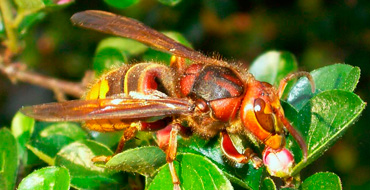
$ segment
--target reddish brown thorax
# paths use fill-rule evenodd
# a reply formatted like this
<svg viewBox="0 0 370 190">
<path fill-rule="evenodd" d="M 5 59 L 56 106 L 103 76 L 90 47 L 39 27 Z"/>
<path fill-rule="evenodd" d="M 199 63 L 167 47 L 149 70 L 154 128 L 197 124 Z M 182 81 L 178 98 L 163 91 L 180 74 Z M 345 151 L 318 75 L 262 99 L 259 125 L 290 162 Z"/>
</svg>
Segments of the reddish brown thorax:
<svg viewBox="0 0 370 190">
<path fill-rule="evenodd" d="M 265 82 L 256 81 L 253 77 L 246 86 L 233 71 L 229 68 L 212 65 L 195 64 L 188 67 L 180 80 L 181 91 L 184 96 L 192 98 L 195 102 L 196 108 L 202 112 L 211 111 L 213 118 L 219 121 L 226 122 L 233 120 L 236 116 L 239 110 L 242 123 L 246 129 L 252 133 L 258 139 L 268 146 L 274 149 L 279 149 L 285 146 L 285 136 L 282 121 L 276 116 L 274 112 L 279 109 L 280 114 L 284 114 L 280 104 L 279 97 L 275 88 L 271 85 Z M 210 125 L 204 121 L 212 122 L 203 118 L 201 126 Z"/>
<path fill-rule="evenodd" d="M 211 65 L 194 64 L 187 68 L 180 81 L 181 91 L 184 96 L 193 98 L 197 102 L 200 107 L 200 110 L 207 110 L 203 108 L 205 103 L 210 108 L 213 117 L 221 121 L 226 122 L 235 118 L 237 112 L 240 106 L 243 97 L 242 96 L 244 92 L 244 87 L 243 83 L 233 71 L 229 68 Z"/>
</svg>

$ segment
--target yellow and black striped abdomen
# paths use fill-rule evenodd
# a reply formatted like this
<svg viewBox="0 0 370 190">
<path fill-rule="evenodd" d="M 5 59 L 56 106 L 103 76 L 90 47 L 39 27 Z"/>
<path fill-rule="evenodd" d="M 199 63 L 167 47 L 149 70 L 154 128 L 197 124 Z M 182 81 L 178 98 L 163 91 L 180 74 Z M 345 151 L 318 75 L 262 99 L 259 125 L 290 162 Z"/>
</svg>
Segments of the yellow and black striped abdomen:
<svg viewBox="0 0 370 190">
<path fill-rule="evenodd" d="M 108 97 L 121 97 L 125 96 L 124 93 L 124 83 L 125 76 L 129 68 L 128 64 L 113 70 L 105 74 L 91 86 L 89 90 L 83 98 L 87 100 L 100 99 L 104 99 Z M 130 126 L 130 123 L 125 123 L 118 119 L 111 120 L 103 119 L 101 120 L 93 120 L 85 121 L 85 126 L 91 130 L 103 132 L 115 131 L 122 130 Z"/>
<path fill-rule="evenodd" d="M 172 97 L 177 96 L 175 80 L 176 76 L 170 68 L 164 65 L 155 63 L 140 63 L 131 66 L 125 65 L 117 69 L 111 71 L 102 76 L 97 82 L 93 84 L 87 93 L 84 98 L 88 100 L 111 98 L 117 98 L 130 97 L 129 94 L 132 91 L 145 95 L 149 95 L 154 90 L 158 90 L 165 94 Z M 109 120 L 106 119 L 102 120 L 90 120 L 85 122 L 86 127 L 92 130 L 99 131 L 113 131 L 122 130 L 130 126 L 132 121 L 123 121 L 119 119 L 111 119 Z"/>
</svg>

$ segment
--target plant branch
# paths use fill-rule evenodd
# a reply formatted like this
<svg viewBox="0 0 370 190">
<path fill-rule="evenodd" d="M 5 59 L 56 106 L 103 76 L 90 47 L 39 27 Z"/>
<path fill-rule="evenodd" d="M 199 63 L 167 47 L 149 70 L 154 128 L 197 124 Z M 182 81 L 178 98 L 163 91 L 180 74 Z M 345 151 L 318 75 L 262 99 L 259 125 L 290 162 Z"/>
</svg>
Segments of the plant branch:
<svg viewBox="0 0 370 190">
<path fill-rule="evenodd" d="M 17 53 L 20 51 L 18 37 L 14 27 L 13 24 L 14 19 L 13 16 L 12 12 L 13 8 L 10 1 L 8 0 L 0 0 L 0 5 L 1 15 L 3 19 L 4 25 L 6 32 L 8 40 L 7 40 L 6 44 L 9 49 L 12 53 Z"/>
<path fill-rule="evenodd" d="M 77 98 L 80 98 L 83 94 L 86 88 L 86 85 L 82 83 L 71 82 L 57 79 L 41 75 L 40 74 L 28 71 L 25 71 L 25 65 L 19 64 L 12 64 L 8 66 L 4 66 L 0 63 L 0 71 L 9 77 L 12 82 L 20 81 L 32 84 L 46 88 L 54 91 L 58 99 L 62 99 L 63 95 L 67 94 Z"/>
</svg>

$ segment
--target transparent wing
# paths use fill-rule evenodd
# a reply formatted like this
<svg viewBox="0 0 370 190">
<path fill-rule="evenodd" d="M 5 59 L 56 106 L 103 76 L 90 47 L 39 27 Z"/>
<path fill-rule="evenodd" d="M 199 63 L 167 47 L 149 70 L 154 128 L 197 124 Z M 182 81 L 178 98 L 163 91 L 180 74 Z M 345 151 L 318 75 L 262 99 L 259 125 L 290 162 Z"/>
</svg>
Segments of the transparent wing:
<svg viewBox="0 0 370 190">
<path fill-rule="evenodd" d="M 57 103 L 50 103 L 25 107 L 19 110 L 24 114 L 35 119 L 45 121 L 79 121 L 101 119 L 119 119 L 124 120 L 139 119 L 160 116 L 168 116 L 182 114 L 187 114 L 191 113 L 191 103 L 184 99 L 170 98 L 165 99 L 151 99 L 147 100 L 141 99 L 107 99 L 85 100 L 75 100 Z"/>
<path fill-rule="evenodd" d="M 136 40 L 143 43 L 147 45 L 180 57 L 187 58 L 199 63 L 224 63 L 220 60 L 210 58 L 198 52 L 179 43 L 159 32 L 155 30 L 150 28 L 142 23 L 136 20 L 111 13 L 102 11 L 92 10 L 87 11 L 79 12 L 73 15 L 71 18 L 72 23 L 81 27 L 95 30 L 106 33 L 124 37 Z"/>
</svg>

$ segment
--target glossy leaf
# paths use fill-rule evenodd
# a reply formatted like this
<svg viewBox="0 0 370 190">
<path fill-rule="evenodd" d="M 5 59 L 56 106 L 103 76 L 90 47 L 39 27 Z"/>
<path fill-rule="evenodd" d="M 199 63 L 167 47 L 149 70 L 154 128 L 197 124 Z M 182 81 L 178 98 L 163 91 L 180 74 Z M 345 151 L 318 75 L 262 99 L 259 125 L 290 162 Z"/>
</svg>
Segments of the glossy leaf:
<svg viewBox="0 0 370 190">
<path fill-rule="evenodd" d="M 341 180 L 340 179 L 336 174 L 328 172 L 319 172 L 321 173 L 317 173 L 311 176 L 305 180 L 304 181 L 302 185 L 302 190 L 319 190 L 324 189 L 337 190 L 341 190 L 342 188 Z"/>
<path fill-rule="evenodd" d="M 148 47 L 136 41 L 129 39 L 117 37 L 110 37 L 101 41 L 97 47 L 93 62 L 94 68 L 98 75 L 113 68 L 117 68 L 123 64 L 128 63 L 128 59 L 130 56 L 134 56 L 138 55 L 142 53 L 148 49 Z"/>
<path fill-rule="evenodd" d="M 183 139 L 179 140 L 179 143 L 178 152 L 187 153 L 193 153 L 205 156 L 209 159 L 221 169 L 230 181 L 237 184 L 242 187 L 249 189 L 258 189 L 261 179 L 262 174 L 264 169 L 262 168 L 255 170 L 252 163 L 244 164 L 231 163 L 224 157 L 222 152 L 220 146 L 219 138 L 214 138 L 210 140 L 205 140 L 195 135 L 188 139 Z M 239 148 L 239 143 L 234 141 L 234 144 L 237 144 Z M 238 151 L 243 151 L 242 149 Z M 243 146 L 240 148 L 243 149 Z"/>
<path fill-rule="evenodd" d="M 62 123 L 50 123 L 36 134 L 28 144 L 27 147 L 42 160 L 50 165 L 54 165 L 54 160 L 57 153 L 65 146 L 75 141 L 85 139 L 87 138 L 87 134 L 78 124 L 74 123 L 60 122 Z"/>
<path fill-rule="evenodd" d="M 351 92 L 354 90 L 358 82 L 360 75 L 360 70 L 358 67 L 354 67 L 349 65 L 341 64 L 336 64 L 317 69 L 311 72 L 315 82 L 316 87 L 316 91 L 313 95 L 311 91 L 311 86 L 306 78 L 301 78 L 294 86 L 291 90 L 288 96 L 287 101 L 291 104 L 297 109 L 300 110 L 314 95 L 327 90 L 338 89 Z"/>
<path fill-rule="evenodd" d="M 174 6 L 181 2 L 181 0 L 158 0 L 160 3 L 171 6 Z"/>
<path fill-rule="evenodd" d="M 301 109 L 295 119 L 293 124 L 300 133 L 305 137 L 308 148 L 308 154 L 307 161 L 301 160 L 302 154 L 296 142 L 290 137 L 287 142 L 289 149 L 293 150 L 296 162 L 299 161 L 293 170 L 293 175 L 297 173 L 306 166 L 315 160 L 334 144 L 337 139 L 343 135 L 346 130 L 359 116 L 363 110 L 366 104 L 356 95 L 350 92 L 339 90 L 332 90 L 330 91 L 326 91 L 315 96 Z"/>
<path fill-rule="evenodd" d="M 145 53 L 143 56 L 143 59 L 147 61 L 152 61 L 154 60 L 158 62 L 162 62 L 168 64 L 170 63 L 170 60 L 172 55 L 167 53 L 162 52 L 151 48 L 149 48 Z M 177 32 L 169 31 L 165 31 L 167 32 L 163 32 L 163 34 L 188 47 L 192 48 L 191 44 L 188 42 L 184 36 Z"/>
<path fill-rule="evenodd" d="M 18 8 L 28 12 L 32 12 L 36 11 L 45 7 L 43 0 L 14 0 L 14 1 L 18 7 Z"/>
<path fill-rule="evenodd" d="M 73 0 L 14 0 L 17 6 L 23 14 L 24 14 L 34 13 L 42 9 L 47 8 L 57 8 L 64 7 L 67 5 L 68 5 L 75 1 Z"/>
<path fill-rule="evenodd" d="M 113 68 L 117 68 L 126 62 L 127 62 L 127 57 L 125 52 L 121 52 L 116 49 L 110 48 L 105 48 L 95 54 L 93 62 L 94 71 L 96 71 L 97 77 L 106 71 L 110 70 Z"/>
<path fill-rule="evenodd" d="M 141 43 L 130 39 L 118 37 L 108 37 L 110 38 L 106 38 L 100 42 L 96 50 L 98 52 L 106 48 L 112 48 L 117 50 L 121 52 L 128 52 L 129 55 L 138 55 L 142 53 L 146 50 L 148 49 L 148 47 Z"/>
<path fill-rule="evenodd" d="M 66 146 L 61 150 L 58 153 L 55 160 L 55 165 L 60 166 L 66 167 L 69 171 L 71 176 L 71 186 L 75 188 L 88 189 L 118 189 L 119 182 L 112 175 L 114 171 L 97 166 L 90 160 L 96 156 L 104 155 L 108 156 L 114 153 L 107 147 L 101 144 L 94 141 L 88 140 L 82 140 L 70 144 Z"/>
<path fill-rule="evenodd" d="M 18 190 L 68 190 L 70 185 L 70 177 L 67 169 L 62 167 L 57 167 L 53 166 L 51 167 L 46 167 L 39 170 L 37 170 L 33 172 L 24 178 L 21 182 L 18 187 Z"/>
<path fill-rule="evenodd" d="M 181 186 L 183 190 L 192 189 L 221 189 L 225 190 L 233 188 L 230 182 L 223 173 L 217 166 L 210 161 L 205 157 L 194 154 L 188 153 L 177 155 L 176 160 L 179 160 L 180 166 L 175 160 L 175 165 L 177 173 L 181 182 Z M 168 165 L 167 163 L 164 167 L 163 166 L 150 184 L 147 190 L 156 190 L 158 189 L 167 190 L 165 189 L 172 190 L 173 188 L 172 180 L 169 169 Z"/>
<path fill-rule="evenodd" d="M 123 9 L 138 3 L 141 0 L 104 0 L 104 2 L 113 7 Z"/>
<path fill-rule="evenodd" d="M 29 140 L 34 129 L 35 124 L 35 120 L 26 116 L 19 112 L 14 116 L 14 117 L 12 121 L 11 128 L 12 133 L 16 139 L 17 140 L 18 148 L 18 154 L 19 158 L 23 163 L 24 165 L 27 161 L 27 153 L 26 144 Z"/>
<path fill-rule="evenodd" d="M 280 51 L 270 51 L 261 55 L 254 60 L 251 66 L 249 71 L 255 76 L 257 80 L 263 81 L 278 86 L 281 80 L 288 74 L 297 71 L 297 63 L 296 59 L 294 55 L 288 52 Z"/>
<path fill-rule="evenodd" d="M 298 110 L 296 110 L 292 105 L 287 102 L 283 100 L 280 101 L 280 102 L 283 108 L 285 116 L 286 116 L 289 121 L 294 122 L 295 116 L 296 118 L 298 114 Z"/>
<path fill-rule="evenodd" d="M 138 173 L 145 176 L 152 176 L 156 171 L 160 167 L 166 164 L 166 156 L 164 152 L 157 147 L 138 147 L 140 148 L 130 149 L 125 151 L 121 153 L 116 155 L 110 160 L 106 164 L 106 166 L 111 169 L 119 170 L 129 172 L 133 172 Z"/>
<path fill-rule="evenodd" d="M 173 31 L 166 31 L 162 32 L 162 33 L 174 40 L 187 47 L 192 48 L 192 45 L 190 43 L 181 33 Z"/>
<path fill-rule="evenodd" d="M 166 64 L 169 65 L 171 57 L 171 55 L 167 53 L 162 52 L 151 48 L 149 48 L 145 53 L 143 56 L 143 60 L 145 60 L 147 62 L 161 62 Z"/>
<path fill-rule="evenodd" d="M 123 135 L 123 131 L 112 132 L 106 133 L 102 132 L 90 131 L 89 133 L 95 141 L 97 141 L 109 147 L 114 150 L 118 144 L 122 135 Z M 155 144 L 152 134 L 153 133 L 139 131 L 134 138 L 130 140 L 125 143 L 124 150 L 126 149 L 135 148 L 138 146 L 148 146 L 154 144 Z"/>
<path fill-rule="evenodd" d="M 0 146 L 0 180 L 2 184 L 1 184 L 2 189 L 9 190 L 13 190 L 16 180 L 18 165 L 18 161 L 17 142 L 15 138 L 11 133 L 9 129 L 3 127 L 0 131 L 0 137 L 1 141 Z"/>
<path fill-rule="evenodd" d="M 94 131 L 89 131 L 89 133 L 93 139 L 94 140 L 103 144 L 111 148 L 115 147 L 118 143 L 123 133 L 123 131 L 111 132 L 107 133 Z"/>
<path fill-rule="evenodd" d="M 268 177 L 263 180 L 261 190 L 275 190 L 277 189 L 275 184 L 273 180 L 270 178 Z"/>
</svg>

